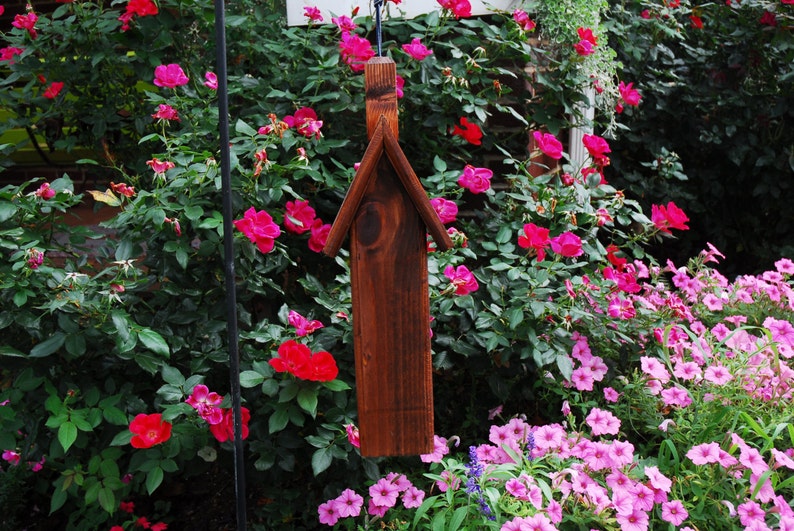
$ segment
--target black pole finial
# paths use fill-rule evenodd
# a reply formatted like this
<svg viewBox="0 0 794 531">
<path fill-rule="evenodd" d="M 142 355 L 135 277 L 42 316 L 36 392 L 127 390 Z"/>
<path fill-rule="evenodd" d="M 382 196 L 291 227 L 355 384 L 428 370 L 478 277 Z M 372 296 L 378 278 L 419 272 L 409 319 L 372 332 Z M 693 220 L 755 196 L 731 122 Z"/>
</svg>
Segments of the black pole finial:
<svg viewBox="0 0 794 531">
<path fill-rule="evenodd" d="M 373 0 L 373 4 L 375 9 L 376 25 L 377 56 L 382 56 L 382 29 L 381 8 L 385 0 Z"/>
</svg>

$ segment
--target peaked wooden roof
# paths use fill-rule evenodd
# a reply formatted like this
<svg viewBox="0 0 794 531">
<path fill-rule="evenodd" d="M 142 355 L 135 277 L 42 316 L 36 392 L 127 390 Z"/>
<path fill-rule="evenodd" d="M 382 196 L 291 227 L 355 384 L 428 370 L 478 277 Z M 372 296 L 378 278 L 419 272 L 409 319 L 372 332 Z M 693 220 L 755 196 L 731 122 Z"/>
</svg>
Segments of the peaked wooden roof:
<svg viewBox="0 0 794 531">
<path fill-rule="evenodd" d="M 440 250 L 445 251 L 452 247 L 451 239 L 432 206 L 422 185 L 409 163 L 386 117 L 381 114 L 361 162 L 330 231 L 323 252 L 332 258 L 337 254 L 361 204 L 371 179 L 377 178 L 377 166 L 383 154 L 385 153 L 431 236 Z"/>
</svg>

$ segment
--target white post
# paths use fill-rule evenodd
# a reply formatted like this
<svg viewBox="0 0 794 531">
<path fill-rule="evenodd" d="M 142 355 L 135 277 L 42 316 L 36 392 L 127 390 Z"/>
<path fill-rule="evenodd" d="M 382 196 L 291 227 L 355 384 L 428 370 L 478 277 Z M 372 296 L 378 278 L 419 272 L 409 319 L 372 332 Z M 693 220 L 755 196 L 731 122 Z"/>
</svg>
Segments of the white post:
<svg viewBox="0 0 794 531">
<path fill-rule="evenodd" d="M 594 106 L 594 89 L 591 87 L 585 90 L 586 102 L 582 103 L 578 108 L 582 116 L 578 125 L 572 127 L 569 133 L 569 148 L 568 148 L 571 164 L 576 168 L 582 168 L 590 165 L 590 156 L 583 144 L 583 138 L 585 134 L 593 134 Z"/>
</svg>

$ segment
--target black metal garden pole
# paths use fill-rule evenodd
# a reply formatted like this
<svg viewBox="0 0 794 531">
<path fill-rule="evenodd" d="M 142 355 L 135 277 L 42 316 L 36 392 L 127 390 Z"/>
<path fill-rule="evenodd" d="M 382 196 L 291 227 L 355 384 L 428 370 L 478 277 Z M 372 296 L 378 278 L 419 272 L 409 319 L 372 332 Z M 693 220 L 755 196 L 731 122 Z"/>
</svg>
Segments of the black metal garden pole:
<svg viewBox="0 0 794 531">
<path fill-rule="evenodd" d="M 224 0 L 215 0 L 216 60 L 216 66 L 218 82 L 218 101 L 223 213 L 225 286 L 227 311 L 227 327 L 230 367 L 230 383 L 233 415 L 236 512 L 238 531 L 244 531 L 246 527 L 246 500 L 242 432 L 240 373 L 236 303 L 236 289 L 234 259 L 233 228 L 233 206 L 232 201 L 229 138 L 229 124 L 225 21 L 225 11 Z"/>
</svg>

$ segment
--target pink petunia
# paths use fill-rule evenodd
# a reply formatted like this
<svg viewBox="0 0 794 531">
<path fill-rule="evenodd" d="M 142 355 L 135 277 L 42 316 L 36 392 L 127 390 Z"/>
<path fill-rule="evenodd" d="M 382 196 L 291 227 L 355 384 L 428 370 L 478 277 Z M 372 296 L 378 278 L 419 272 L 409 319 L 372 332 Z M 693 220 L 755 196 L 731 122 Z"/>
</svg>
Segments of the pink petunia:
<svg viewBox="0 0 794 531">
<path fill-rule="evenodd" d="M 449 448 L 447 444 L 447 439 L 434 434 L 433 442 L 434 446 L 433 452 L 426 454 L 420 454 L 420 460 L 425 463 L 441 462 L 444 455 L 449 454 Z"/>
<path fill-rule="evenodd" d="M 680 526 L 688 517 L 688 513 L 681 501 L 677 500 L 662 502 L 662 519 L 676 526 Z"/>
<path fill-rule="evenodd" d="M 653 488 L 661 490 L 668 493 L 670 492 L 672 485 L 672 481 L 659 471 L 658 467 L 654 466 L 645 466 L 644 473 L 648 478 Z"/>
<path fill-rule="evenodd" d="M 766 463 L 757 449 L 748 446 L 740 450 L 739 463 L 748 468 L 755 474 L 761 474 L 769 469 L 768 463 Z"/>
<path fill-rule="evenodd" d="M 702 465 L 716 463 L 719 461 L 720 453 L 720 446 L 715 442 L 708 443 L 704 443 L 694 446 L 687 452 L 686 456 L 696 465 Z"/>
<path fill-rule="evenodd" d="M 607 434 L 612 435 L 616 435 L 619 431 L 621 422 L 618 418 L 608 411 L 593 407 L 586 418 L 587 425 L 590 426 L 592 435 L 603 435 Z"/>
<path fill-rule="evenodd" d="M 412 485 L 403 492 L 402 499 L 403 504 L 406 509 L 416 508 L 421 506 L 425 496 L 425 492 Z"/>
<path fill-rule="evenodd" d="M 340 516 L 338 512 L 335 500 L 330 500 L 318 506 L 319 522 L 333 527 L 338 521 Z"/>
<path fill-rule="evenodd" d="M 369 488 L 369 492 L 372 503 L 376 506 L 389 508 L 394 506 L 398 497 L 400 491 L 397 485 L 385 478 L 382 478 Z"/>
<path fill-rule="evenodd" d="M 677 386 L 665 389 L 661 392 L 661 396 L 666 406 L 674 406 L 687 407 L 692 403 L 692 399 L 686 390 Z"/>
<path fill-rule="evenodd" d="M 785 467 L 794 470 L 794 459 L 793 459 L 785 453 L 778 450 L 773 447 L 770 451 L 775 463 L 774 468 Z"/>
<path fill-rule="evenodd" d="M 529 501 L 529 492 L 526 484 L 517 478 L 510 478 L 505 484 L 505 489 L 507 493 L 516 498 L 523 501 Z"/>
<path fill-rule="evenodd" d="M 736 510 L 740 520 L 743 525 L 748 526 L 754 521 L 763 523 L 765 518 L 766 514 L 760 505 L 754 501 L 750 500 L 739 505 Z"/>
<path fill-rule="evenodd" d="M 347 488 L 334 500 L 336 510 L 340 517 L 356 517 L 360 514 L 364 501 L 363 497 L 351 489 Z"/>
<path fill-rule="evenodd" d="M 561 447 L 566 435 L 565 430 L 558 424 L 540 426 L 534 431 L 534 440 L 536 448 L 543 450 L 556 449 Z"/>
<path fill-rule="evenodd" d="M 667 383 L 670 379 L 670 374 L 661 362 L 656 358 L 646 356 L 640 357 L 642 372 L 650 377 L 659 380 L 662 384 Z"/>
<path fill-rule="evenodd" d="M 587 367 L 579 367 L 573 371 L 571 375 L 571 381 L 577 390 L 582 391 L 592 391 L 595 380 L 592 371 Z"/>
<path fill-rule="evenodd" d="M 620 526 L 621 531 L 647 531 L 649 518 L 648 513 L 635 507 L 630 513 L 626 514 L 617 513 L 616 519 Z"/>
<path fill-rule="evenodd" d="M 703 377 L 710 382 L 720 386 L 725 384 L 732 380 L 733 377 L 727 368 L 721 365 L 711 365 L 706 370 Z"/>
</svg>

